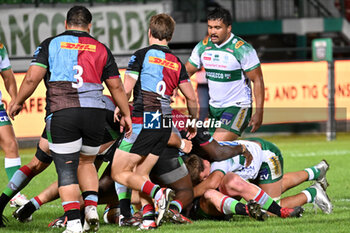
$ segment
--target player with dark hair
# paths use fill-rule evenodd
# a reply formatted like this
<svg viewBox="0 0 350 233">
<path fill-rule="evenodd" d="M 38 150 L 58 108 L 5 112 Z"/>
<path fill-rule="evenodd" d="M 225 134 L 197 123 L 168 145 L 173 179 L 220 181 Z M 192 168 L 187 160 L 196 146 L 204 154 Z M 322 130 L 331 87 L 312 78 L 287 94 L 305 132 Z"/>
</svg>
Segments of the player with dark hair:
<svg viewBox="0 0 350 233">
<path fill-rule="evenodd" d="M 262 123 L 264 102 L 264 82 L 259 59 L 256 52 L 252 46 L 242 39 L 232 33 L 232 21 L 230 12 L 222 8 L 217 8 L 208 13 L 207 19 L 208 25 L 208 37 L 196 45 L 186 65 L 186 70 L 190 76 L 204 67 L 208 81 L 210 101 L 209 102 L 209 118 L 222 121 L 220 128 L 210 128 L 211 132 L 217 141 L 231 141 L 237 139 L 242 133 L 247 126 L 252 126 L 251 132 L 255 132 L 259 128 Z M 251 118 L 252 110 L 252 97 L 251 80 L 254 85 L 253 91 L 255 97 L 256 107 L 254 115 Z"/>
<path fill-rule="evenodd" d="M 80 188 L 84 199 L 86 220 L 84 226 L 84 230 L 97 230 L 99 218 L 96 207 L 98 199 L 98 177 L 93 162 L 102 142 L 104 133 L 105 105 L 102 99 L 103 82 L 105 82 L 122 115 L 120 122 L 125 127 L 127 137 L 132 133 L 130 112 L 126 96 L 119 75 L 118 68 L 110 51 L 106 46 L 95 39 L 89 34 L 91 26 L 92 15 L 86 7 L 80 6 L 74 6 L 68 11 L 65 24 L 66 31 L 61 34 L 47 39 L 42 42 L 34 53 L 34 58 L 21 86 L 15 102 L 10 108 L 10 114 L 12 118 L 19 113 L 25 100 L 33 93 L 40 81 L 44 78 L 47 89 L 46 126 L 50 152 L 56 167 L 60 198 L 67 217 L 67 232 L 82 232 L 79 207 Z"/>
</svg>

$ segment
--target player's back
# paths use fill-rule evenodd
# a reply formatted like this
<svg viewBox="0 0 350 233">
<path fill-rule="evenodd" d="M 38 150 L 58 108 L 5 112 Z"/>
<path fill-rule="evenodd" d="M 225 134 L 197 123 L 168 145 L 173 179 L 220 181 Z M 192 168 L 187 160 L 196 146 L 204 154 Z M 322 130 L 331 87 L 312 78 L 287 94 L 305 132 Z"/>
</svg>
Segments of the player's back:
<svg viewBox="0 0 350 233">
<path fill-rule="evenodd" d="M 86 32 L 73 30 L 69 30 L 59 35 L 45 40 L 38 48 L 34 55 L 33 64 L 37 64 L 47 68 L 47 74 L 45 80 L 46 85 L 48 89 L 47 96 L 48 108 L 48 112 L 54 112 L 62 109 L 75 107 L 104 108 L 104 104 L 102 100 L 102 91 L 103 89 L 102 82 L 109 77 L 119 75 L 118 69 L 110 52 L 104 45 L 92 37 Z"/>
<path fill-rule="evenodd" d="M 188 77 L 183 64 L 170 50 L 167 46 L 156 45 L 152 45 L 143 49 L 139 50 L 131 57 L 128 68 L 127 73 L 138 79 L 134 89 L 134 109 L 133 116 L 139 116 L 145 111 L 153 112 L 158 111 L 164 114 L 171 114 L 170 102 L 171 103 L 170 98 L 175 88 L 182 82 L 188 81 Z"/>
</svg>

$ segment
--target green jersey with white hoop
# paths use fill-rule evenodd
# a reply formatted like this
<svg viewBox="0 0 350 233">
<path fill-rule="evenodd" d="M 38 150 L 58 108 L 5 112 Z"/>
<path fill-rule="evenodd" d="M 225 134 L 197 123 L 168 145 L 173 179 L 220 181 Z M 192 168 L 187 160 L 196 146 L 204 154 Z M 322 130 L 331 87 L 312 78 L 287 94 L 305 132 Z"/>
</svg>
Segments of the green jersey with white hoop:
<svg viewBox="0 0 350 233">
<path fill-rule="evenodd" d="M 243 107 L 251 107 L 252 100 L 250 82 L 245 76 L 244 72 L 250 71 L 260 66 L 260 61 L 254 48 L 239 37 L 231 34 L 230 38 L 225 42 L 220 45 L 214 44 L 209 38 L 199 42 L 193 50 L 189 60 L 191 64 L 198 68 L 204 67 L 206 72 L 206 78 L 208 79 L 209 93 L 210 99 L 209 104 L 216 108 L 223 108 L 232 106 Z"/>
<path fill-rule="evenodd" d="M 0 41 L 0 72 L 7 70 L 11 68 L 11 65 L 9 60 L 7 51 L 4 45 Z M 2 103 L 2 94 L 0 89 L 0 106 Z"/>
</svg>

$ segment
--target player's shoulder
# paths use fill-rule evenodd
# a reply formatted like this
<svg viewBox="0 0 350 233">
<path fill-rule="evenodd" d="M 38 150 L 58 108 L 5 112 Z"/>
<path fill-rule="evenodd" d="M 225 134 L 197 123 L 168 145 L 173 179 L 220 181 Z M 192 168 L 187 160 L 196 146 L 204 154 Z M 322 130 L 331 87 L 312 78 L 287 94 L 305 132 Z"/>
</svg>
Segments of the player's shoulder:
<svg viewBox="0 0 350 233">
<path fill-rule="evenodd" d="M 232 48 L 236 51 L 240 52 L 242 51 L 249 50 L 253 49 L 252 45 L 250 44 L 246 41 L 240 37 L 236 35 L 235 34 L 231 40 L 230 44 Z"/>
</svg>

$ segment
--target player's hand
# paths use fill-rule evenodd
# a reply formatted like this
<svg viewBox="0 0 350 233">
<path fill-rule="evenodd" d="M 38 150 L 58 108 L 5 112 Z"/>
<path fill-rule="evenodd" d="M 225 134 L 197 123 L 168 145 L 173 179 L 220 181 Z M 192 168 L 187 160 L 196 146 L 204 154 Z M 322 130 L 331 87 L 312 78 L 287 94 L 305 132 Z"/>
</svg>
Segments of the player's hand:
<svg viewBox="0 0 350 233">
<path fill-rule="evenodd" d="M 258 111 L 260 112 L 256 112 L 252 117 L 248 125 L 248 127 L 252 126 L 252 128 L 250 132 L 254 132 L 259 129 L 262 124 L 263 118 L 263 112 L 261 111 L 262 112 Z"/>
<path fill-rule="evenodd" d="M 125 132 L 125 137 L 128 138 L 131 136 L 132 132 L 132 121 L 130 116 L 124 117 L 126 116 L 122 116 L 120 119 L 120 132 L 126 131 Z"/>
<path fill-rule="evenodd" d="M 114 111 L 114 122 L 119 121 L 121 120 L 119 119 L 120 117 L 120 111 L 119 107 L 116 107 Z"/>
<path fill-rule="evenodd" d="M 16 103 L 11 101 L 9 105 L 9 107 L 8 114 L 11 119 L 14 120 L 14 117 L 19 114 L 23 107 L 23 105 L 16 104 Z"/>
<path fill-rule="evenodd" d="M 189 140 L 190 140 L 196 136 L 197 132 L 197 131 L 196 127 L 193 127 L 189 126 L 187 130 L 186 138 Z"/>
<path fill-rule="evenodd" d="M 182 139 L 182 140 L 184 143 L 184 148 L 181 149 L 180 147 L 180 149 L 181 151 L 187 154 L 190 153 L 191 149 L 192 151 L 192 141 L 186 139 Z"/>
<path fill-rule="evenodd" d="M 247 149 L 243 154 L 243 155 L 245 158 L 245 167 L 248 167 L 251 163 L 253 159 L 252 155 L 251 154 Z"/>
</svg>

